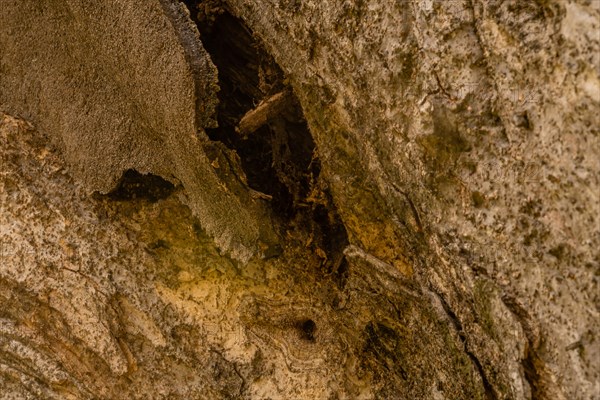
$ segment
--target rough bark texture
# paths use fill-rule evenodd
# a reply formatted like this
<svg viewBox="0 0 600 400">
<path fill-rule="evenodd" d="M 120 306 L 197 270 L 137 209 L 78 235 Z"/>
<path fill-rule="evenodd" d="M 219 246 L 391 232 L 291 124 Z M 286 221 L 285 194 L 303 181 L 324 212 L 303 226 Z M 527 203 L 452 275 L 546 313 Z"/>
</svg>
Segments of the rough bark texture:
<svg viewBox="0 0 600 400">
<path fill-rule="evenodd" d="M 248 196 L 243 183 L 234 178 L 239 171 L 224 168 L 230 163 L 220 162 L 223 166 L 218 172 L 209 164 L 219 158 L 236 157 L 225 148 L 209 141 L 202 128 L 215 126 L 214 113 L 217 102 L 217 71 L 198 39 L 198 32 L 184 4 L 169 0 L 145 0 L 140 2 L 102 1 L 3 1 L 0 16 L 2 31 L 0 38 L 0 99 L 6 110 L 31 120 L 60 147 L 75 176 L 91 191 L 107 192 L 114 189 L 125 170 L 133 169 L 144 174 L 157 174 L 175 183 L 181 182 L 187 189 L 188 202 L 206 229 L 221 247 L 238 259 L 245 260 L 259 252 L 259 240 L 273 245 L 274 234 L 264 222 L 265 212 L 257 202 Z"/>
<path fill-rule="evenodd" d="M 183 185 L 176 187 L 162 180 L 124 179 L 112 194 L 89 196 L 91 164 L 77 158 L 78 150 L 51 139 L 70 135 L 93 142 L 109 134 L 101 123 L 89 132 L 70 124 L 90 118 L 82 105 L 67 108 L 74 118 L 58 123 L 65 102 L 49 98 L 44 108 L 37 104 L 48 92 L 24 87 L 41 79 L 26 48 L 19 19 L 31 21 L 33 2 L 7 2 L 14 15 L 0 9 L 0 99 L 8 111 L 27 106 L 37 130 L 22 120 L 3 115 L 0 124 L 1 185 L 0 344 L 0 388 L 12 398 L 478 399 L 595 399 L 599 396 L 598 333 L 599 210 L 600 2 L 555 0 L 373 1 L 229 0 L 186 2 L 219 75 L 218 127 L 195 126 L 198 113 L 189 57 L 184 54 L 203 45 L 182 41 L 164 21 L 191 25 L 176 18 L 151 1 L 162 24 L 118 0 L 97 8 L 98 14 L 133 20 L 161 34 L 146 40 L 183 65 L 172 69 L 186 76 L 178 86 L 159 73 L 152 78 L 163 95 L 182 96 L 182 110 L 157 101 L 128 114 L 120 108 L 107 110 L 109 117 L 146 121 L 159 109 L 187 122 L 177 129 L 162 119 L 153 147 L 200 128 L 200 138 L 166 148 L 173 164 L 198 162 L 204 172 L 230 165 L 255 189 L 233 185 L 222 175 L 146 167 L 163 164 L 148 153 L 145 163 L 122 164 L 146 138 L 142 133 L 95 157 L 103 158 L 104 192 L 113 189 L 117 178 L 130 167 L 170 179 L 173 173 Z M 249 221 L 275 227 L 282 250 L 242 264 L 220 254 L 210 238 L 215 220 L 244 226 Z M 283 90 L 295 93 L 288 110 L 266 118 L 252 109 Z M 216 184 L 234 192 L 220 209 L 204 208 L 202 186 L 213 192 Z M 255 236 L 235 233 L 245 261 L 262 247 Z M 129 66 L 108 54 L 99 66 L 114 61 L 121 73 L 148 66 L 147 60 L 134 55 Z M 241 118 L 259 114 L 262 119 L 245 141 L 235 130 Z M 63 28 L 76 41 L 87 43 L 75 22 Z M 18 87 L 5 84 L 7 72 L 27 78 Z M 235 211 L 247 198 L 256 203 L 246 214 Z M 86 87 L 73 92 L 97 106 Z M 111 85 L 121 81 L 107 74 L 103 79 Z M 140 101 L 148 101 L 144 92 L 133 92 Z M 53 24 L 49 17 L 36 30 Z M 215 95 L 205 94 L 210 108 Z M 233 249 L 217 239 L 220 249 Z M 137 103 L 128 97 L 122 107 Z"/>
</svg>

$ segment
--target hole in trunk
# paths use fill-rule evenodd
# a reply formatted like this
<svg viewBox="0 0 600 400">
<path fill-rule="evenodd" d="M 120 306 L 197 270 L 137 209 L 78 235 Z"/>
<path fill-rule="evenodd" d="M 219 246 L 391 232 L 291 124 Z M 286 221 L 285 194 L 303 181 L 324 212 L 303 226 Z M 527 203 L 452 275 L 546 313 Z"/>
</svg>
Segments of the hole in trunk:
<svg viewBox="0 0 600 400">
<path fill-rule="evenodd" d="M 317 327 L 315 322 L 311 319 L 306 319 L 298 322 L 297 326 L 300 334 L 300 337 L 305 340 L 311 342 L 315 342 L 315 335 Z"/>
<path fill-rule="evenodd" d="M 205 130 L 210 138 L 221 142 L 238 153 L 249 184 L 252 188 L 273 197 L 273 207 L 278 214 L 290 218 L 294 211 L 293 203 L 308 194 L 310 174 L 318 175 L 318 163 L 310 164 L 315 146 L 295 96 L 291 95 L 290 104 L 275 115 L 270 115 L 264 124 L 245 136 L 235 131 L 244 115 L 258 106 L 261 101 L 284 90 L 284 78 L 281 70 L 273 60 L 256 42 L 250 31 L 216 1 L 187 1 L 189 8 L 198 10 L 195 16 L 203 44 L 218 69 L 220 90 L 217 120 L 219 128 Z"/>
<path fill-rule="evenodd" d="M 238 154 L 249 185 L 253 189 L 273 197 L 270 205 L 284 227 L 304 231 L 317 255 L 321 257 L 328 273 L 344 273 L 344 267 L 340 268 L 342 251 L 348 242 L 346 232 L 323 182 L 319 181 L 320 165 L 313 140 L 298 100 L 289 86 L 281 69 L 256 39 L 242 21 L 232 15 L 221 1 L 211 0 L 196 1 L 187 0 L 186 3 L 199 30 L 202 43 L 218 70 L 220 87 L 219 98 L 220 104 L 217 111 L 218 128 L 205 130 L 210 139 L 221 142 Z"/>
</svg>

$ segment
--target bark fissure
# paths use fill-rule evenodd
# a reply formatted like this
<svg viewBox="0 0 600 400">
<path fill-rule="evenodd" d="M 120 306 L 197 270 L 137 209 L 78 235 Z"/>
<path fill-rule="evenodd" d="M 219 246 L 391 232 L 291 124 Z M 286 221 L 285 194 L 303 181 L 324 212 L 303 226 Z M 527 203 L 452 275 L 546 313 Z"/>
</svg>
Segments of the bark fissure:
<svg viewBox="0 0 600 400">
<path fill-rule="evenodd" d="M 539 328 L 533 321 L 530 314 L 522 304 L 521 305 L 515 296 L 505 293 L 501 298 L 503 303 L 510 311 L 516 319 L 525 333 L 527 341 L 525 348 L 525 353 L 521 363 L 523 367 L 524 376 L 531 389 L 532 400 L 541 400 L 547 398 L 555 389 L 545 387 L 550 383 L 543 376 L 544 367 L 542 359 L 537 354 L 541 345 L 541 336 Z"/>
<path fill-rule="evenodd" d="M 464 348 L 464 351 L 471 361 L 480 377 L 484 388 L 487 400 L 499 400 L 493 386 L 488 379 L 480 360 L 469 348 L 468 339 L 466 335 L 461 322 L 446 300 L 443 295 L 431 289 L 433 293 L 437 296 L 449 320 L 453 326 Z"/>
</svg>

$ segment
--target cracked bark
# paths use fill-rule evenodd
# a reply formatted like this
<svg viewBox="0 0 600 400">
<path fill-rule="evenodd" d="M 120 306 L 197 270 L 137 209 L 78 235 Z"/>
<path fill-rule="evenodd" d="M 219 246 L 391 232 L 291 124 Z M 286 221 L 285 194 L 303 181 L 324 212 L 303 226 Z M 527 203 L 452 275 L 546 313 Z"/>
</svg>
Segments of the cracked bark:
<svg viewBox="0 0 600 400">
<path fill-rule="evenodd" d="M 157 398 L 557 399 L 587 399 L 598 395 L 598 185 L 600 41 L 595 37 L 600 9 L 596 3 L 550 0 L 368 2 L 244 0 L 190 0 L 183 3 L 169 0 L 145 0 L 135 5 L 117 0 L 95 5 L 79 1 L 10 1 L 0 9 L 0 109 L 26 119 L 0 114 L 0 305 L 0 389 L 16 398 Z"/>
</svg>

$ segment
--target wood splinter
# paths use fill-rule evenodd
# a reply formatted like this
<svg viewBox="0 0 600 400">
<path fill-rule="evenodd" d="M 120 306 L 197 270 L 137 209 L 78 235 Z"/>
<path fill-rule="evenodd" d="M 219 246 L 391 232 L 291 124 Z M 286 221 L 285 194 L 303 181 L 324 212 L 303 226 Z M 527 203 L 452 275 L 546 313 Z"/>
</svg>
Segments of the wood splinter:
<svg viewBox="0 0 600 400">
<path fill-rule="evenodd" d="M 242 117 L 236 130 L 241 135 L 245 137 L 252 133 L 253 133 L 266 124 L 271 118 L 280 114 L 292 101 L 291 91 L 285 90 L 275 94 L 264 100 L 255 108 L 249 111 Z"/>
</svg>

